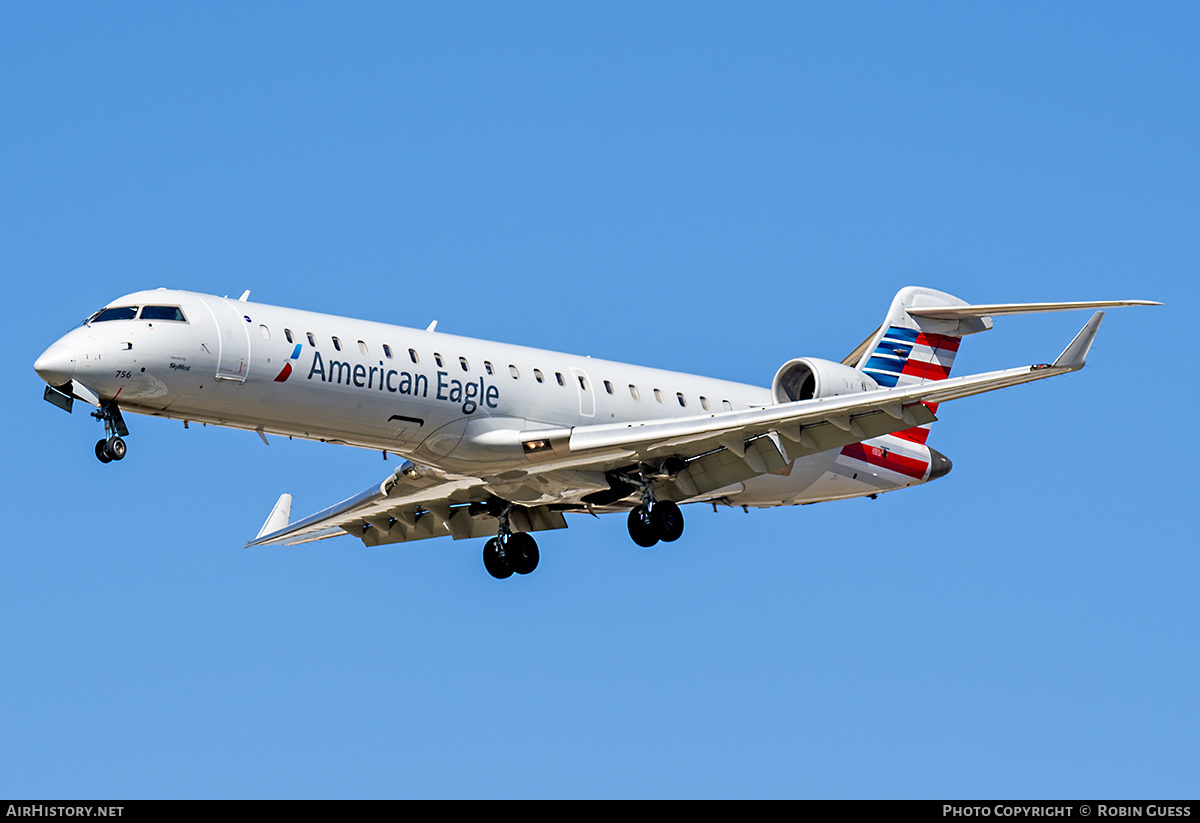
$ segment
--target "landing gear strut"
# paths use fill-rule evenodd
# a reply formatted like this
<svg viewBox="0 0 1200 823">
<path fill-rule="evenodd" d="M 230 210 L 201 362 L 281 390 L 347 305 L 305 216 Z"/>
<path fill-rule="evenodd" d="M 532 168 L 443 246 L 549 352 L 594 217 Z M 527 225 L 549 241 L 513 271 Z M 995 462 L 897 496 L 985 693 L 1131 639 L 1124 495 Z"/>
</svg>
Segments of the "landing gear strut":
<svg viewBox="0 0 1200 823">
<path fill-rule="evenodd" d="M 105 437 L 97 442 L 95 446 L 96 457 L 103 463 L 122 460 L 127 452 L 127 447 L 122 437 L 128 436 L 129 432 L 117 405 L 111 402 L 101 404 L 97 411 L 91 412 L 94 418 L 103 422 L 105 429 Z"/>
<path fill-rule="evenodd" d="M 483 549 L 483 560 L 485 568 L 494 578 L 504 579 L 515 573 L 524 575 L 536 570 L 540 556 L 537 544 L 533 537 L 526 533 L 511 533 L 508 516 L 511 506 L 507 506 L 499 516 L 500 528 L 498 536 L 487 541 Z"/>
</svg>

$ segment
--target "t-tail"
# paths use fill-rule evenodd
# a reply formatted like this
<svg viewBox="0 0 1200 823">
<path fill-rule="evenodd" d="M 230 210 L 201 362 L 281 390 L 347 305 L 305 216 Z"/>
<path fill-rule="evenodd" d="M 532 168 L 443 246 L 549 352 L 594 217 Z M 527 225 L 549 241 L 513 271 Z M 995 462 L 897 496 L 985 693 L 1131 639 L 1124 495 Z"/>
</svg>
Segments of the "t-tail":
<svg viewBox="0 0 1200 823">
<path fill-rule="evenodd" d="M 991 329 L 993 316 L 1140 305 L 1159 305 L 1151 301 L 1103 301 L 1005 304 L 970 304 L 952 295 L 929 288 L 909 286 L 900 290 L 893 300 L 882 326 L 843 362 L 853 366 L 884 388 L 906 387 L 949 378 L 963 337 Z M 926 423 L 891 435 L 927 447 L 930 458 L 928 479 L 934 479 L 948 473 L 951 467 L 950 460 L 927 445 L 931 423 Z M 937 412 L 937 403 L 924 402 L 932 414 Z M 1094 333 L 1093 328 L 1086 341 L 1089 346 Z M 1081 365 L 1086 349 L 1077 357 Z M 1092 321 L 1098 325 L 1101 312 Z"/>
</svg>

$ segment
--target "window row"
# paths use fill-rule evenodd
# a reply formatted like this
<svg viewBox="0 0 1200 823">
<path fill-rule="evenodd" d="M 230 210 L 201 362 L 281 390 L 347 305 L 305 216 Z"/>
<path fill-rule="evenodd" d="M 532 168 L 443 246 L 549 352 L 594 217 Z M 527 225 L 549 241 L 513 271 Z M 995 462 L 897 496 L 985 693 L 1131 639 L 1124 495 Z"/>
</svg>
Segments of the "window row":
<svg viewBox="0 0 1200 823">
<path fill-rule="evenodd" d="M 371 356 L 368 345 L 364 340 L 357 340 L 357 347 L 363 356 Z M 396 358 L 390 345 L 384 343 L 381 348 L 385 358 L 390 360 Z M 415 349 L 410 348 L 406 351 L 412 363 L 417 365 L 420 361 L 420 356 Z M 446 360 L 442 354 L 435 352 L 433 356 L 437 367 L 445 368 Z M 284 328 L 284 334 L 287 342 L 293 345 L 296 341 L 296 336 L 291 329 Z M 335 351 L 343 351 L 343 342 L 338 336 L 332 336 L 331 340 Z M 306 331 L 305 335 L 308 343 L 311 347 L 316 348 L 317 344 L 315 334 Z M 470 367 L 467 358 L 459 357 L 458 362 L 463 372 L 470 372 Z M 485 360 L 483 364 L 487 375 L 495 375 L 495 370 L 493 364 Z M 270 339 L 270 329 L 265 325 L 261 325 L 260 330 L 264 339 Z M 510 367 L 516 377 L 514 365 Z"/>
<path fill-rule="evenodd" d="M 627 388 L 634 401 L 642 399 L 637 385 L 630 383 Z M 587 378 L 579 373 L 576 377 L 581 391 L 590 391 Z M 365 341 L 357 340 L 357 347 L 363 356 L 370 356 L 369 347 Z M 535 368 L 531 371 L 537 383 L 546 383 L 545 375 L 540 369 Z M 435 352 L 432 357 L 439 368 L 445 368 L 446 360 L 442 354 Z M 675 396 L 680 407 L 686 408 L 688 404 L 686 395 L 682 392 L 676 392 Z M 407 352 L 412 364 L 420 363 L 420 356 L 415 349 L 409 348 Z M 296 341 L 296 336 L 291 329 L 284 328 L 284 334 L 287 342 L 293 345 Z M 460 356 L 457 360 L 463 372 L 469 372 L 470 368 L 468 358 Z M 661 389 L 653 388 L 654 399 L 660 404 L 665 402 L 665 395 Z M 711 405 L 708 398 L 702 395 L 698 399 L 703 410 L 711 412 Z M 517 365 L 509 364 L 508 369 L 512 379 L 520 379 L 520 373 Z M 393 349 L 387 344 L 383 344 L 381 348 L 385 358 L 394 359 Z M 494 375 L 496 370 L 490 361 L 484 359 L 483 366 L 487 375 Z M 554 372 L 555 382 L 562 387 L 566 387 L 566 380 L 562 372 Z M 615 389 L 612 381 L 604 380 L 603 384 L 607 394 L 615 396 Z M 343 351 L 343 345 L 340 337 L 332 336 L 331 341 L 336 351 Z M 317 345 L 315 334 L 306 331 L 305 335 L 309 345 L 316 349 Z M 260 325 L 260 331 L 264 339 L 270 340 L 270 329 L 265 325 Z M 726 399 L 722 401 L 725 410 L 732 410 L 732 403 Z"/>
</svg>

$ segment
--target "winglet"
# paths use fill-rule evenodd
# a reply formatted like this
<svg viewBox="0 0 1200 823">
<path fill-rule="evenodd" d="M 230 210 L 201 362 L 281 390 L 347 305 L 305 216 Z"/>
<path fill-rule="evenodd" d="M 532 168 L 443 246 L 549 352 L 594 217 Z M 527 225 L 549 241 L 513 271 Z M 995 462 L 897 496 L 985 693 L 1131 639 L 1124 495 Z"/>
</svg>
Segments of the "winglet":
<svg viewBox="0 0 1200 823">
<path fill-rule="evenodd" d="M 292 494 L 282 494 L 264 524 L 262 528 L 256 536 L 256 540 L 284 528 L 288 525 L 292 500 Z"/>
<path fill-rule="evenodd" d="M 1052 365 L 1055 368 L 1063 368 L 1073 371 L 1078 370 L 1084 367 L 1087 354 L 1095 338 L 1104 315 L 1103 311 L 1097 311 Z"/>
</svg>

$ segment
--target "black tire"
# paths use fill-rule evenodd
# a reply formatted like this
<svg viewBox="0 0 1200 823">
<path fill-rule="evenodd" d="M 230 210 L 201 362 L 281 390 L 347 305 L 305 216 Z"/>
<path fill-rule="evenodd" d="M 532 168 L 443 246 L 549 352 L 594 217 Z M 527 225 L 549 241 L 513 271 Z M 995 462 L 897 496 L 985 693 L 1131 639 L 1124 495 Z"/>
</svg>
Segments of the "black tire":
<svg viewBox="0 0 1200 823">
<path fill-rule="evenodd" d="M 651 510 L 651 520 L 658 539 L 664 542 L 674 542 L 682 535 L 684 528 L 684 518 L 677 504 L 670 501 L 655 502 Z"/>
<path fill-rule="evenodd" d="M 96 457 L 103 463 L 107 463 L 111 462 L 113 458 L 108 454 L 107 447 L 107 440 L 101 439 L 96 443 L 95 450 Z"/>
<path fill-rule="evenodd" d="M 117 461 L 121 460 L 125 457 L 127 450 L 127 446 L 121 437 L 115 435 L 106 440 L 105 450 L 112 459 Z"/>
<path fill-rule="evenodd" d="M 504 579 L 512 575 L 513 571 L 505 557 L 501 556 L 498 538 L 491 538 L 485 544 L 483 550 L 483 559 L 484 565 L 489 574 L 497 579 Z"/>
<path fill-rule="evenodd" d="M 505 546 L 505 553 L 508 562 L 513 571 L 519 574 L 528 574 L 535 570 L 541 557 L 535 540 L 527 533 L 515 533 L 510 536 Z"/>
<path fill-rule="evenodd" d="M 650 548 L 658 542 L 659 538 L 649 511 L 645 506 L 639 505 L 631 510 L 628 519 L 628 530 L 633 541 L 638 545 L 644 548 Z"/>
</svg>

